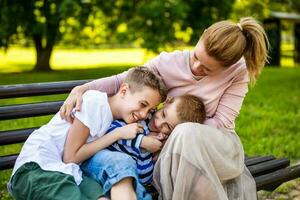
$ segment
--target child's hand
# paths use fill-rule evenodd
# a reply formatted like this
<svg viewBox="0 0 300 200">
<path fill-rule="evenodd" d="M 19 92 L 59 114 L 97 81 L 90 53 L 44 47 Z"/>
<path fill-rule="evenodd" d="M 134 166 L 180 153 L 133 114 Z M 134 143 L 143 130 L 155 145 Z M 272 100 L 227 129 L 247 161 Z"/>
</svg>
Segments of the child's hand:
<svg viewBox="0 0 300 200">
<path fill-rule="evenodd" d="M 144 129 L 143 130 L 143 125 L 138 123 L 130 123 L 132 124 L 128 124 L 122 127 L 118 128 L 120 139 L 134 139 L 138 133 L 143 133 Z"/>
<path fill-rule="evenodd" d="M 161 150 L 161 149 L 163 145 L 161 141 L 154 137 L 150 136 L 144 136 L 142 140 L 141 147 L 145 149 L 147 151 L 151 153 L 153 153 Z"/>
</svg>

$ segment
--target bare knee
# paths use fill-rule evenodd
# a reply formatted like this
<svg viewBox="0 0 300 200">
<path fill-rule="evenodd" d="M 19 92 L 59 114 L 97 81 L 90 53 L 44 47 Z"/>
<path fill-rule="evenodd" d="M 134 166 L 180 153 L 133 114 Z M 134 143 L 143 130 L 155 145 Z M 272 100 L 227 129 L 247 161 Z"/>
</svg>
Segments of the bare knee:
<svg viewBox="0 0 300 200">
<path fill-rule="evenodd" d="M 129 177 L 127 178 L 125 178 L 120 181 L 112 186 L 111 191 L 111 199 L 114 200 L 122 199 L 125 200 L 135 200 L 137 199 L 135 191 L 133 187 L 133 178 Z"/>
</svg>

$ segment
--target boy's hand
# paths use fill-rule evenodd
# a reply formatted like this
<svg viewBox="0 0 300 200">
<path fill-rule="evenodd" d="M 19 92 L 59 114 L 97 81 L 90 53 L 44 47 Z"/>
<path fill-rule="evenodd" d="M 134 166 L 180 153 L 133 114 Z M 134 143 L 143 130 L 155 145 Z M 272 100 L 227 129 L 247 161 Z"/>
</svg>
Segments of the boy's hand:
<svg viewBox="0 0 300 200">
<path fill-rule="evenodd" d="M 134 139 L 138 133 L 143 133 L 144 129 L 143 130 L 143 125 L 138 123 L 130 123 L 132 124 L 128 124 L 122 127 L 118 128 L 119 134 L 120 139 Z"/>
<path fill-rule="evenodd" d="M 147 151 L 151 153 L 153 153 L 161 150 L 161 149 L 163 145 L 163 143 L 161 141 L 154 137 L 150 136 L 144 136 L 141 143 L 141 147 L 145 149 Z"/>
</svg>

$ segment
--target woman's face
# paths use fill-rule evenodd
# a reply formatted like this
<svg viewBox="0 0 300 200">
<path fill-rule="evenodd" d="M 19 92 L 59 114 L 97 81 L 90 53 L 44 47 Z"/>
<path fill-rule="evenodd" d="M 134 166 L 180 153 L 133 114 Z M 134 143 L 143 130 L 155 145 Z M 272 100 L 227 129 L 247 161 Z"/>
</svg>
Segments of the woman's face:
<svg viewBox="0 0 300 200">
<path fill-rule="evenodd" d="M 191 53 L 190 58 L 190 66 L 192 73 L 196 76 L 208 76 L 216 74 L 225 69 L 225 67 L 219 62 L 212 57 L 211 57 L 208 55 L 207 54 L 203 43 L 200 39 L 195 48 Z"/>
</svg>

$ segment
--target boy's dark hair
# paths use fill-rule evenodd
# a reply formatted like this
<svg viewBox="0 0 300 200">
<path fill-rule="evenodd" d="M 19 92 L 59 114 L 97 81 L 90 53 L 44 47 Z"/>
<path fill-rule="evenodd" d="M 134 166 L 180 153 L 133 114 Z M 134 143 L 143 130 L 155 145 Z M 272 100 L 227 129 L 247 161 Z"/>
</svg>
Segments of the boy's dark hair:
<svg viewBox="0 0 300 200">
<path fill-rule="evenodd" d="M 130 70 L 124 81 L 124 83 L 128 83 L 131 92 L 133 93 L 137 91 L 142 91 L 144 87 L 148 87 L 157 91 L 158 91 L 161 97 L 161 101 L 165 100 L 167 96 L 167 90 L 165 85 L 163 81 L 159 76 L 154 74 L 151 70 L 146 67 L 142 66 L 138 66 Z"/>
<path fill-rule="evenodd" d="M 184 96 L 179 96 L 174 99 L 177 101 L 178 101 L 176 106 L 177 116 L 180 121 L 180 123 L 187 122 L 191 122 L 202 123 L 205 121 L 206 117 L 205 107 L 202 101 L 197 97 L 193 95 L 182 95 Z"/>
</svg>

